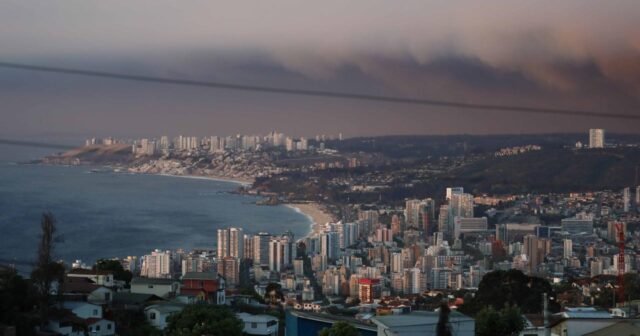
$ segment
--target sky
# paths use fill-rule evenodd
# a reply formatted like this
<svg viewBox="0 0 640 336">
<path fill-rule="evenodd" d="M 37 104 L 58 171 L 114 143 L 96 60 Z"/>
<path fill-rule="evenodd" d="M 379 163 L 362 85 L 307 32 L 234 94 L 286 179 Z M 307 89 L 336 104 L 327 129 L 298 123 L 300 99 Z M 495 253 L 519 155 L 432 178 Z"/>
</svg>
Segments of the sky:
<svg viewBox="0 0 640 336">
<path fill-rule="evenodd" d="M 367 0 L 341 1 L 186 1 L 0 0 L 0 61 L 116 72 L 120 73 L 255 85 L 445 100 L 459 102 L 586 110 L 607 113 L 640 114 L 640 1 L 632 0 L 499 1 L 495 0 L 421 1 L 389 1 Z M 37 137 L 59 135 L 130 137 L 187 134 L 200 135 L 265 134 L 273 129 L 297 136 L 343 133 L 346 137 L 393 134 L 489 134 L 502 133 L 583 132 L 592 127 L 601 127 L 613 132 L 637 133 L 639 121 L 457 109 L 208 89 L 70 76 L 0 68 L 0 135 L 7 137 Z"/>
</svg>

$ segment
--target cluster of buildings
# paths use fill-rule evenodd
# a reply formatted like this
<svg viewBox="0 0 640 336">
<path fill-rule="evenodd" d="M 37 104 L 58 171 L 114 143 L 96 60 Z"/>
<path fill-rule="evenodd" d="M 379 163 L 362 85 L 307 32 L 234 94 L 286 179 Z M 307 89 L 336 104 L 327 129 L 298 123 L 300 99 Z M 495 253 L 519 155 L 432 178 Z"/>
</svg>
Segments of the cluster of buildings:
<svg viewBox="0 0 640 336">
<path fill-rule="evenodd" d="M 274 131 L 264 136 L 258 135 L 244 135 L 240 134 L 233 136 L 213 136 L 201 137 L 180 135 L 172 139 L 165 135 L 158 138 L 143 138 L 131 141 L 109 137 L 101 139 L 93 138 L 85 140 L 85 146 L 124 144 L 130 144 L 132 148 L 132 153 L 139 156 L 148 156 L 178 152 L 199 152 L 220 153 L 230 151 L 254 151 L 267 148 L 279 147 L 291 152 L 296 151 L 305 151 L 313 149 L 324 150 L 325 141 L 343 140 L 342 133 L 335 137 L 331 135 L 316 135 L 315 140 L 315 146 L 310 144 L 308 139 L 304 137 L 296 138 Z"/>
</svg>

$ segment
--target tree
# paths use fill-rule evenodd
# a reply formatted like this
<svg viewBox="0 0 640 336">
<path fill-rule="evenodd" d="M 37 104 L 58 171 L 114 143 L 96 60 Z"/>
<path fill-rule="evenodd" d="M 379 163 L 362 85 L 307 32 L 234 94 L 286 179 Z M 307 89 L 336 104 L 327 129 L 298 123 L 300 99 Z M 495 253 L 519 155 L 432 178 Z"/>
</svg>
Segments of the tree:
<svg viewBox="0 0 640 336">
<path fill-rule="evenodd" d="M 546 280 L 541 278 L 528 276 L 517 270 L 510 270 L 508 271 L 496 271 L 488 273 L 482 278 L 478 288 L 477 295 L 471 301 L 466 301 L 461 310 L 464 313 L 473 315 L 479 311 L 482 307 L 491 306 L 496 310 L 503 308 L 505 304 L 520 307 L 524 313 L 537 313 L 541 312 L 543 304 L 543 293 L 547 293 L 547 297 L 555 297 L 553 287 Z M 557 311 L 559 308 L 555 302 L 550 302 L 549 307 L 550 311 Z"/>
<path fill-rule="evenodd" d="M 15 270 L 0 267 L 0 324 L 16 326 L 18 335 L 36 335 L 33 326 L 38 323 L 31 312 L 34 304 L 30 283 L 17 274 Z"/>
<path fill-rule="evenodd" d="M 180 313 L 169 316 L 169 324 L 165 334 L 180 336 L 194 336 L 213 335 L 236 336 L 242 335 L 243 327 L 243 322 L 236 317 L 234 312 L 229 308 L 225 306 L 199 305 L 187 305 Z"/>
<path fill-rule="evenodd" d="M 506 336 L 517 335 L 524 327 L 524 320 L 520 311 L 518 308 L 511 306 L 507 306 L 497 312 L 493 307 L 490 306 L 482 309 L 476 316 L 476 335 L 481 336 Z"/>
<path fill-rule="evenodd" d="M 266 286 L 265 291 L 265 300 L 268 304 L 275 305 L 279 304 L 280 302 L 284 301 L 284 294 L 282 293 L 282 289 L 280 284 L 276 283 L 270 283 Z"/>
<path fill-rule="evenodd" d="M 31 275 L 31 279 L 35 288 L 39 314 L 41 324 L 44 325 L 47 321 L 50 308 L 54 301 L 51 295 L 52 285 L 56 280 L 58 284 L 58 293 L 61 294 L 64 274 L 64 266 L 58 263 L 53 260 L 55 240 L 54 234 L 56 230 L 55 225 L 55 217 L 50 213 L 43 213 L 41 221 L 41 226 L 42 232 L 38 250 L 36 266 Z"/>
<path fill-rule="evenodd" d="M 162 332 L 148 323 L 143 312 L 134 310 L 115 310 L 111 313 L 116 326 L 116 331 L 118 335 L 141 336 L 158 336 L 162 335 Z"/>
<path fill-rule="evenodd" d="M 357 329 L 344 321 L 340 321 L 333 324 L 332 328 L 325 328 L 320 331 L 318 335 L 321 336 L 359 336 L 359 333 Z"/>
<path fill-rule="evenodd" d="M 131 280 L 133 276 L 129 270 L 125 270 L 120 262 L 116 260 L 99 259 L 93 267 L 93 270 L 102 271 L 107 271 L 113 273 L 114 279 L 124 281 L 128 284 Z"/>
</svg>

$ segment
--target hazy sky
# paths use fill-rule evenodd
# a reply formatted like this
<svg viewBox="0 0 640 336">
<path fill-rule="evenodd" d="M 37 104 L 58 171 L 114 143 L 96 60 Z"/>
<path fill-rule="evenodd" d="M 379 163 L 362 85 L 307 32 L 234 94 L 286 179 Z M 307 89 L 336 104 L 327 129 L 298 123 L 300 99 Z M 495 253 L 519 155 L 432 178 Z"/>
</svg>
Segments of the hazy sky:
<svg viewBox="0 0 640 336">
<path fill-rule="evenodd" d="M 157 76 L 247 84 L 390 95 L 493 104 L 514 104 L 635 114 L 640 114 L 640 1 L 591 1 L 587 0 L 533 1 L 458 0 L 454 1 L 277 1 L 175 1 L 0 0 L 0 61 L 68 67 Z M 572 132 L 598 126 L 621 132 L 637 132 L 640 123 L 596 118 L 539 116 L 502 112 L 462 111 L 446 108 L 424 107 L 181 87 L 0 69 L 0 135 L 92 134 L 125 136 L 146 135 L 265 133 L 273 129 L 296 135 L 343 132 L 347 136 L 381 134 Z"/>
</svg>

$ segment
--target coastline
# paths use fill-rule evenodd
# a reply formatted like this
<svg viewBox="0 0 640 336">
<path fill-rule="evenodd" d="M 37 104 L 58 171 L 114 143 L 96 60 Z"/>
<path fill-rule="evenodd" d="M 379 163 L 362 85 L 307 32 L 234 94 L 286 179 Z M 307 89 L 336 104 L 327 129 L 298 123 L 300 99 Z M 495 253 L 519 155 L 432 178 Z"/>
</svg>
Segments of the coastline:
<svg viewBox="0 0 640 336">
<path fill-rule="evenodd" d="M 318 234 L 322 232 L 325 224 L 334 221 L 334 219 L 332 215 L 324 209 L 323 205 L 318 203 L 312 202 L 307 203 L 288 203 L 282 204 L 285 206 L 295 210 L 295 211 L 305 215 L 311 222 L 310 226 L 309 231 L 305 236 L 299 239 L 304 239 Z"/>
<path fill-rule="evenodd" d="M 244 179 L 238 179 L 225 177 L 213 176 L 191 175 L 180 175 L 161 173 L 153 174 L 155 173 L 132 173 L 135 174 L 143 174 L 163 176 L 174 177 L 185 178 L 196 179 L 209 180 L 223 182 L 228 182 L 241 185 L 242 186 L 250 186 L 254 183 L 252 180 Z"/>
</svg>

